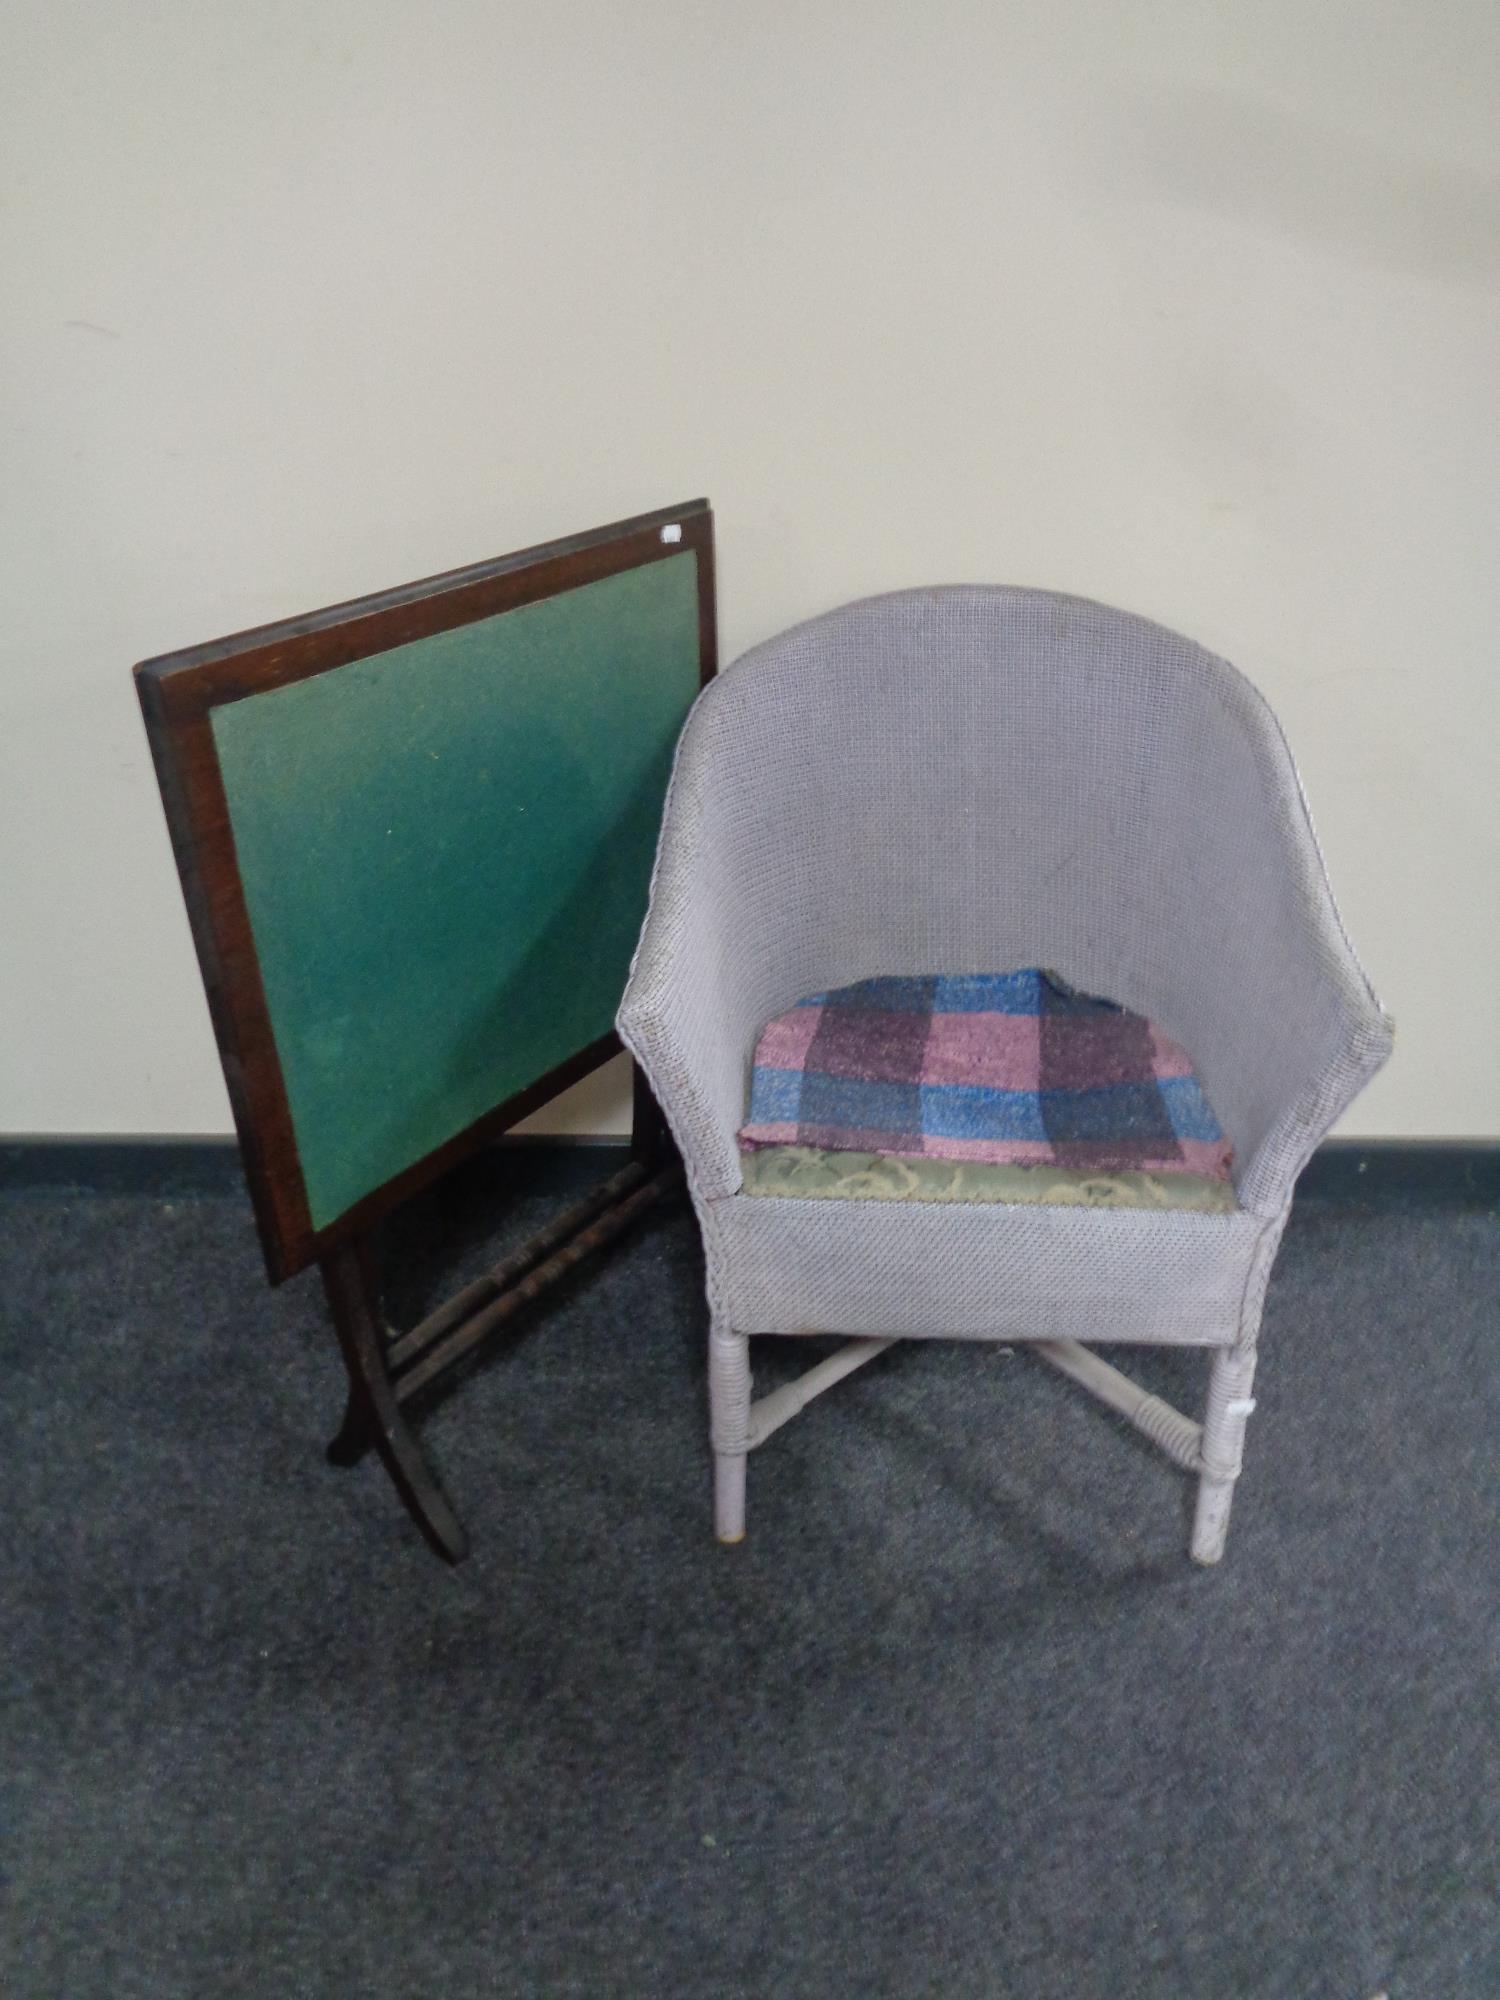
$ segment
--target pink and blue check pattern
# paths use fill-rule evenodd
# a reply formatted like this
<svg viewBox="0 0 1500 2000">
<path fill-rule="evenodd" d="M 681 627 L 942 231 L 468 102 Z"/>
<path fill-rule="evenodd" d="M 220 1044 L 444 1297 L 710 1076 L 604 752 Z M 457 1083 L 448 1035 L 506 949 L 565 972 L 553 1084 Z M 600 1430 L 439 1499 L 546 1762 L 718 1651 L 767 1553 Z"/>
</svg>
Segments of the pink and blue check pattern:
<svg viewBox="0 0 1500 2000">
<path fill-rule="evenodd" d="M 786 1145 L 959 1160 L 1044 1165 L 1099 1172 L 1142 1170 L 1229 1176 L 1232 1153 L 1185 1051 L 1148 1020 L 1104 999 L 1076 992 L 1048 971 L 1029 969 L 999 974 L 877 978 L 808 998 L 766 1025 L 756 1045 L 748 1119 L 738 1138 L 745 1148 Z"/>
</svg>

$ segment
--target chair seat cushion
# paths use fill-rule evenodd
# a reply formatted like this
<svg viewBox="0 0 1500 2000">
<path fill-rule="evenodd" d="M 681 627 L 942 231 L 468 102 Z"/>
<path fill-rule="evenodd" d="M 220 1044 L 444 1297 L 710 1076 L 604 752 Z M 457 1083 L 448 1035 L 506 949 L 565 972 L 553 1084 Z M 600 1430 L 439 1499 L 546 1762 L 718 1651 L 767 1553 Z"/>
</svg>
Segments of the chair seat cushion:
<svg viewBox="0 0 1500 2000">
<path fill-rule="evenodd" d="M 793 1145 L 765 1145 L 741 1150 L 744 1195 L 861 1200 L 984 1203 L 1035 1203 L 1090 1207 L 1192 1210 L 1215 1213 L 1233 1212 L 1237 1206 L 1232 1182 L 1209 1174 L 1136 1170 L 1093 1173 L 1057 1167 L 843 1151 Z"/>
<path fill-rule="evenodd" d="M 1078 992 L 1044 969 L 1004 973 L 876 978 L 807 998 L 766 1025 L 757 1042 L 747 1120 L 739 1135 L 747 1192 L 936 1201 L 1062 1201 L 1081 1205 L 1233 1208 L 1231 1152 L 1186 1052 L 1153 1023 L 1107 999 Z"/>
</svg>

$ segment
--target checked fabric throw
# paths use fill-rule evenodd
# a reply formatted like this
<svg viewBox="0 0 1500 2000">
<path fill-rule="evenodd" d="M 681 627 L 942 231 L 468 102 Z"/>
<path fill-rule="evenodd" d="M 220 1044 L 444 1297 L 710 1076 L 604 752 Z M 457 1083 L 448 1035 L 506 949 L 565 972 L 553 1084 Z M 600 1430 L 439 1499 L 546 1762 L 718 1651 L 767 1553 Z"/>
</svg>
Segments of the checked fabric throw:
<svg viewBox="0 0 1500 2000">
<path fill-rule="evenodd" d="M 1073 990 L 1053 972 L 1034 968 L 999 973 L 874 978 L 805 999 L 767 1024 L 757 1042 L 747 1120 L 738 1137 L 743 1150 L 791 1146 L 897 1157 L 1062 1168 L 1086 1174 L 1136 1171 L 1230 1178 L 1231 1151 L 1186 1052 L 1151 1021 L 1109 1000 Z"/>
</svg>

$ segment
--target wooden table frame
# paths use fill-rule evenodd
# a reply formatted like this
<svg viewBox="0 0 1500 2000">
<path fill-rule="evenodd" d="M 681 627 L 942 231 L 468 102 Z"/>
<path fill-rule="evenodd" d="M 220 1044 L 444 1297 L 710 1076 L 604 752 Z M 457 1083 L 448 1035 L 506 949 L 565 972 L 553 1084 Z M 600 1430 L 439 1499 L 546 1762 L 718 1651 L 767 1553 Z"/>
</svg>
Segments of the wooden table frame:
<svg viewBox="0 0 1500 2000">
<path fill-rule="evenodd" d="M 652 562 L 691 552 L 696 556 L 700 686 L 717 670 L 712 512 L 698 500 L 143 663 L 135 677 L 241 1147 L 269 1279 L 275 1284 L 314 1263 L 319 1264 L 349 1379 L 346 1417 L 328 1452 L 333 1463 L 352 1464 L 373 1445 L 409 1511 L 434 1549 L 452 1563 L 468 1553 L 465 1533 L 403 1414 L 403 1405 L 592 1251 L 616 1237 L 680 1177 L 660 1115 L 637 1075 L 631 1163 L 480 1280 L 401 1335 L 387 1328 L 379 1303 L 375 1229 L 394 1209 L 620 1050 L 613 1030 L 570 1056 L 319 1229 L 312 1220 L 236 854 L 211 721 L 215 707 Z"/>
<path fill-rule="evenodd" d="M 354 1466 L 373 1446 L 410 1515 L 436 1553 L 455 1564 L 468 1555 L 468 1538 L 439 1479 L 422 1450 L 403 1408 L 593 1252 L 605 1247 L 682 1181 L 682 1169 L 651 1094 L 633 1066 L 635 1108 L 630 1162 L 538 1232 L 487 1274 L 466 1285 L 403 1334 L 390 1326 L 384 1316 L 373 1231 L 345 1240 L 318 1261 L 348 1381 L 345 1419 L 326 1451 L 330 1464 Z"/>
</svg>

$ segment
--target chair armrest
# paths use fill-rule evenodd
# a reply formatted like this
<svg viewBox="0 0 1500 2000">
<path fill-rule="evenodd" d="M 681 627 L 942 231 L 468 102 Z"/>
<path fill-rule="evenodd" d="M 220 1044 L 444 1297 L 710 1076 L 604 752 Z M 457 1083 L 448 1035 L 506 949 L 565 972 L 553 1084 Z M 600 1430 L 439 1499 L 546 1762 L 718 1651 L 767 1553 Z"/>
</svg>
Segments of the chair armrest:
<svg viewBox="0 0 1500 2000">
<path fill-rule="evenodd" d="M 681 1152 L 693 1192 L 702 1201 L 736 1193 L 741 1185 L 737 1132 L 744 1119 L 749 1072 L 758 1029 L 778 1007 L 764 998 L 771 955 L 748 904 L 753 898 L 733 867 L 733 830 L 718 826 L 705 737 L 712 735 L 711 686 L 698 701 L 679 743 L 665 808 L 646 916 L 617 1018 L 619 1034 L 652 1088 Z"/>
<path fill-rule="evenodd" d="M 1238 983 L 1239 1018 L 1230 1062 L 1235 1072 L 1233 1095 L 1240 1106 L 1248 1106 L 1248 1142 L 1240 1146 L 1236 1188 L 1243 1207 L 1265 1214 L 1281 1213 L 1290 1202 L 1297 1177 L 1344 1111 L 1387 1060 L 1393 1045 L 1393 1025 L 1374 995 L 1346 939 L 1324 882 L 1322 908 L 1311 907 L 1259 939 L 1249 936 Z M 1215 1103 L 1214 1085 L 1205 1077 Z"/>
<path fill-rule="evenodd" d="M 1238 722 L 1242 750 L 1257 776 L 1240 794 L 1230 829 L 1205 814 L 1199 843 L 1172 886 L 1176 918 L 1169 937 L 1171 975 L 1150 998 L 1161 1003 L 1159 1017 L 1191 1051 L 1206 1090 L 1235 1146 L 1237 1191 L 1243 1207 L 1268 1216 L 1285 1211 L 1302 1168 L 1338 1118 L 1390 1055 L 1394 1031 L 1350 943 L 1338 913 L 1296 766 L 1275 717 L 1251 683 L 1234 673 L 1219 690 Z"/>
</svg>

